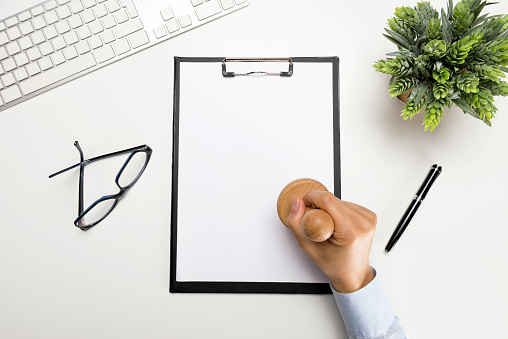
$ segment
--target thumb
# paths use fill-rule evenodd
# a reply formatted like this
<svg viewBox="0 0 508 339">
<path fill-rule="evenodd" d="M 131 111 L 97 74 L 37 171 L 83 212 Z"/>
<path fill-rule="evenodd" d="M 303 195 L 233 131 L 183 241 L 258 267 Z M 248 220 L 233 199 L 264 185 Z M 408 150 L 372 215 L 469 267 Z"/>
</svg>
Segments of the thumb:
<svg viewBox="0 0 508 339">
<path fill-rule="evenodd" d="M 301 226 L 303 217 L 305 212 L 305 205 L 304 200 L 298 197 L 293 197 L 291 209 L 286 222 L 288 227 L 292 232 L 297 239 L 298 240 L 306 237 Z"/>
</svg>

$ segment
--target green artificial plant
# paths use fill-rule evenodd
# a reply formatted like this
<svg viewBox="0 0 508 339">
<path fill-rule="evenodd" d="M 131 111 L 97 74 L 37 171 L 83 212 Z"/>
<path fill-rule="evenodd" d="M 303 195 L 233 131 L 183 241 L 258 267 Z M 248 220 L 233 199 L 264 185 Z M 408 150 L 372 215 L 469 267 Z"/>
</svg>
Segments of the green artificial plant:
<svg viewBox="0 0 508 339">
<path fill-rule="evenodd" d="M 384 36 L 398 47 L 398 51 L 387 54 L 390 58 L 377 61 L 373 66 L 377 71 L 391 75 L 389 94 L 394 97 L 411 91 L 401 115 L 405 119 L 411 119 L 425 107 L 425 111 L 423 123 L 425 130 L 433 131 L 442 118 L 445 107 L 449 108 L 454 104 L 467 113 L 491 126 L 490 120 L 494 117 L 497 109 L 494 104 L 494 96 L 500 95 L 504 96 L 508 95 L 508 84 L 500 79 L 506 76 L 508 61 L 508 15 L 497 15 L 481 14 L 484 7 L 494 3 L 478 0 L 463 0 L 455 5 L 449 0 L 447 10 L 442 9 L 440 14 L 427 2 L 420 2 L 414 7 L 399 7 L 395 9 L 395 17 L 388 19 L 388 27 Z"/>
</svg>

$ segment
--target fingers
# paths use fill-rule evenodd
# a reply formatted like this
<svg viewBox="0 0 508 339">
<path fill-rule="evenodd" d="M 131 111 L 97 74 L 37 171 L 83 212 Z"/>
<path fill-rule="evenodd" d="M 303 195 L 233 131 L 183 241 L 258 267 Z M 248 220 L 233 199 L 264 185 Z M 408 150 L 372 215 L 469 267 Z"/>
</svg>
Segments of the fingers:
<svg viewBox="0 0 508 339">
<path fill-rule="evenodd" d="M 331 192 L 327 191 L 309 191 L 303 198 L 306 206 L 310 206 L 321 209 L 327 212 L 334 220 L 339 221 L 345 217 L 346 213 L 345 208 L 342 201 L 336 197 Z"/>
<path fill-rule="evenodd" d="M 292 208 L 287 220 L 287 224 L 299 242 L 301 247 L 309 241 L 302 228 L 302 220 L 307 209 L 310 207 L 318 208 L 328 213 L 333 220 L 334 227 L 333 234 L 333 239 L 337 245 L 343 245 L 355 243 L 355 239 L 374 232 L 377 219 L 375 214 L 369 210 L 359 205 L 343 201 L 336 197 L 331 192 L 325 191 L 310 191 L 302 198 L 294 198 L 292 204 Z"/>
<path fill-rule="evenodd" d="M 354 210 L 354 211 L 362 216 L 364 220 L 368 221 L 370 223 L 375 227 L 375 226 L 377 222 L 377 216 L 375 213 L 368 209 L 360 205 L 350 202 L 343 201 L 341 200 L 344 205 L 345 205 L 345 209 L 350 210 Z"/>
<path fill-rule="evenodd" d="M 292 201 L 292 205 L 291 210 L 288 216 L 287 223 L 286 223 L 297 239 L 299 241 L 305 237 L 304 233 L 301 226 L 302 219 L 305 212 L 305 205 L 304 200 L 298 197 L 294 197 Z"/>
<path fill-rule="evenodd" d="M 350 217 L 351 212 L 348 205 L 344 202 L 336 197 L 331 192 L 325 191 L 310 191 L 303 198 L 306 205 L 315 207 L 325 211 L 330 215 L 333 220 L 334 226 L 333 236 L 329 239 L 337 245 L 341 246 L 354 241 L 355 233 L 355 226 Z"/>
</svg>

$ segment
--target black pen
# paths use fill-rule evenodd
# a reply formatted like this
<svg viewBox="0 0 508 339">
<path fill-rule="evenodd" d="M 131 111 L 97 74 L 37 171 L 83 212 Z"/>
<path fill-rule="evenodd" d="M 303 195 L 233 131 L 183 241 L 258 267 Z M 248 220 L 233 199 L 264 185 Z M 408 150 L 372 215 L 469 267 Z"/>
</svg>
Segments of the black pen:
<svg viewBox="0 0 508 339">
<path fill-rule="evenodd" d="M 442 167 L 434 164 L 431 168 L 427 176 L 419 189 L 410 204 L 397 226 L 386 246 L 384 251 L 389 252 L 392 248 L 397 242 L 405 230 L 427 194 L 430 188 L 442 171 Z"/>
</svg>

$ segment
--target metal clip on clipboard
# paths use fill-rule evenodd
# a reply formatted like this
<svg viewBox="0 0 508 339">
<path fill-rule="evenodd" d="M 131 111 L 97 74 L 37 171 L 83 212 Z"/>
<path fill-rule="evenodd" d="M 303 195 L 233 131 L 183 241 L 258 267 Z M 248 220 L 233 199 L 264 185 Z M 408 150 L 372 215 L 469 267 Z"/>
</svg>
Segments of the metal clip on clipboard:
<svg viewBox="0 0 508 339">
<path fill-rule="evenodd" d="M 293 63 L 291 58 L 224 58 L 222 64 L 222 73 L 224 77 L 231 77 L 249 75 L 279 75 L 285 77 L 290 77 L 293 73 Z M 289 67 L 288 71 L 282 71 L 278 73 L 273 73 L 262 71 L 254 71 L 243 73 L 227 72 L 226 67 L 226 63 L 230 63 L 233 62 L 289 62 Z"/>
</svg>

